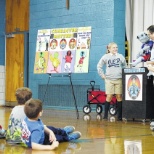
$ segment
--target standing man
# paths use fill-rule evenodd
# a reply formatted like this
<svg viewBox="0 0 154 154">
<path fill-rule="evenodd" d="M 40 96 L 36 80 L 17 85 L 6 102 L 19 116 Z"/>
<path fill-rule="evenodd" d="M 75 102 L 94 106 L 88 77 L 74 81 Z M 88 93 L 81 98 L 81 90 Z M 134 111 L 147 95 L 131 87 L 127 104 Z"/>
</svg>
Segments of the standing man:
<svg viewBox="0 0 154 154">
<path fill-rule="evenodd" d="M 149 71 L 148 75 L 147 73 L 148 76 L 153 75 L 154 69 L 154 44 L 151 50 L 151 54 L 150 61 L 145 62 L 147 63 L 147 67 Z M 147 34 L 150 39 L 154 42 L 154 25 L 152 25 L 148 27 L 147 30 Z"/>
</svg>

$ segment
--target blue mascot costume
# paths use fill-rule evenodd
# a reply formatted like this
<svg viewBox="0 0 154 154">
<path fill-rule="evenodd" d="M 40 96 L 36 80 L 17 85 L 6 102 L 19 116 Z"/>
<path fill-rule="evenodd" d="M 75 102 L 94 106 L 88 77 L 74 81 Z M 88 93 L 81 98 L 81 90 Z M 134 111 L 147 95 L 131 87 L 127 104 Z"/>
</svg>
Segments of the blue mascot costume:
<svg viewBox="0 0 154 154">
<path fill-rule="evenodd" d="M 132 66 L 134 67 L 141 62 L 145 62 L 149 60 L 150 60 L 152 47 L 153 47 L 153 41 L 151 41 L 145 32 L 141 32 L 137 37 L 138 40 L 142 43 L 143 43 L 141 47 L 141 49 L 137 55 L 137 60 L 136 58 L 135 62 L 132 62 Z"/>
</svg>

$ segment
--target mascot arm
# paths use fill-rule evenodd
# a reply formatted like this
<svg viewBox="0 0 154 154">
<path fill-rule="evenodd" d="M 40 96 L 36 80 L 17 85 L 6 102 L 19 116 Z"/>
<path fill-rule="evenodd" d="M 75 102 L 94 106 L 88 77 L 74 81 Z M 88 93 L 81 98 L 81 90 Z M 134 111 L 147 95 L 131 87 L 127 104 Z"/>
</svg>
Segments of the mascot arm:
<svg viewBox="0 0 154 154">
<path fill-rule="evenodd" d="M 141 55 L 142 57 L 144 53 L 144 50 L 142 49 L 138 52 L 137 57 L 138 59 Z"/>
<path fill-rule="evenodd" d="M 142 56 L 143 56 L 143 52 L 141 55 L 140 51 L 136 56 L 137 59 Z"/>
<path fill-rule="evenodd" d="M 137 57 L 142 56 L 143 56 L 143 53 L 144 55 L 145 51 L 150 50 L 150 46 L 144 46 L 139 52 L 137 55 Z"/>
<path fill-rule="evenodd" d="M 147 50 L 150 50 L 150 46 L 148 45 L 149 46 L 145 46 L 142 48 L 143 52 Z"/>
</svg>

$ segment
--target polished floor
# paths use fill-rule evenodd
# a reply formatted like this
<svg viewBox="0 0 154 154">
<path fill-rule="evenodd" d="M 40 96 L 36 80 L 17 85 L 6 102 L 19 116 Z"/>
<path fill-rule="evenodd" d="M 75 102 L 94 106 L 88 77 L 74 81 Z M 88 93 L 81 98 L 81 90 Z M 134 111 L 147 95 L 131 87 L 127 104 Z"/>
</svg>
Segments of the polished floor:
<svg viewBox="0 0 154 154">
<path fill-rule="evenodd" d="M 75 126 L 76 130 L 80 131 L 82 133 L 82 137 L 76 141 L 61 143 L 57 149 L 52 151 L 37 151 L 29 149 L 16 145 L 10 145 L 5 142 L 5 139 L 0 139 L 0 154 L 59 154 L 154 154 L 154 133 L 150 129 L 150 121 L 143 122 L 142 120 L 133 121 L 129 120 L 130 121 L 124 121 L 120 122 L 116 121 L 114 117 L 110 117 L 110 121 L 105 121 L 102 119 L 102 115 L 97 115 L 94 111 L 89 114 L 89 116 L 84 114 L 83 112 L 79 112 L 79 118 L 78 118 L 75 110 L 68 111 L 64 110 L 44 109 L 42 119 L 45 125 L 51 125 L 57 127 L 63 127 L 67 125 L 71 125 Z M 8 118 L 12 108 L 6 107 L 0 107 L 0 123 L 6 130 Z"/>
</svg>

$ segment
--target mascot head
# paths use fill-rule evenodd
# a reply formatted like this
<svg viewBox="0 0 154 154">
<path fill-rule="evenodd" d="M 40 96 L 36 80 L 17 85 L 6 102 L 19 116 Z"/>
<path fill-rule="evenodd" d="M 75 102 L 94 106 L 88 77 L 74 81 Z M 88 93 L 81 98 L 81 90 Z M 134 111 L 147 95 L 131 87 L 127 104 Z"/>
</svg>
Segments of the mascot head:
<svg viewBox="0 0 154 154">
<path fill-rule="evenodd" d="M 148 36 L 145 32 L 141 32 L 138 36 L 137 34 L 137 38 L 141 43 L 145 43 L 150 40 Z"/>
</svg>

